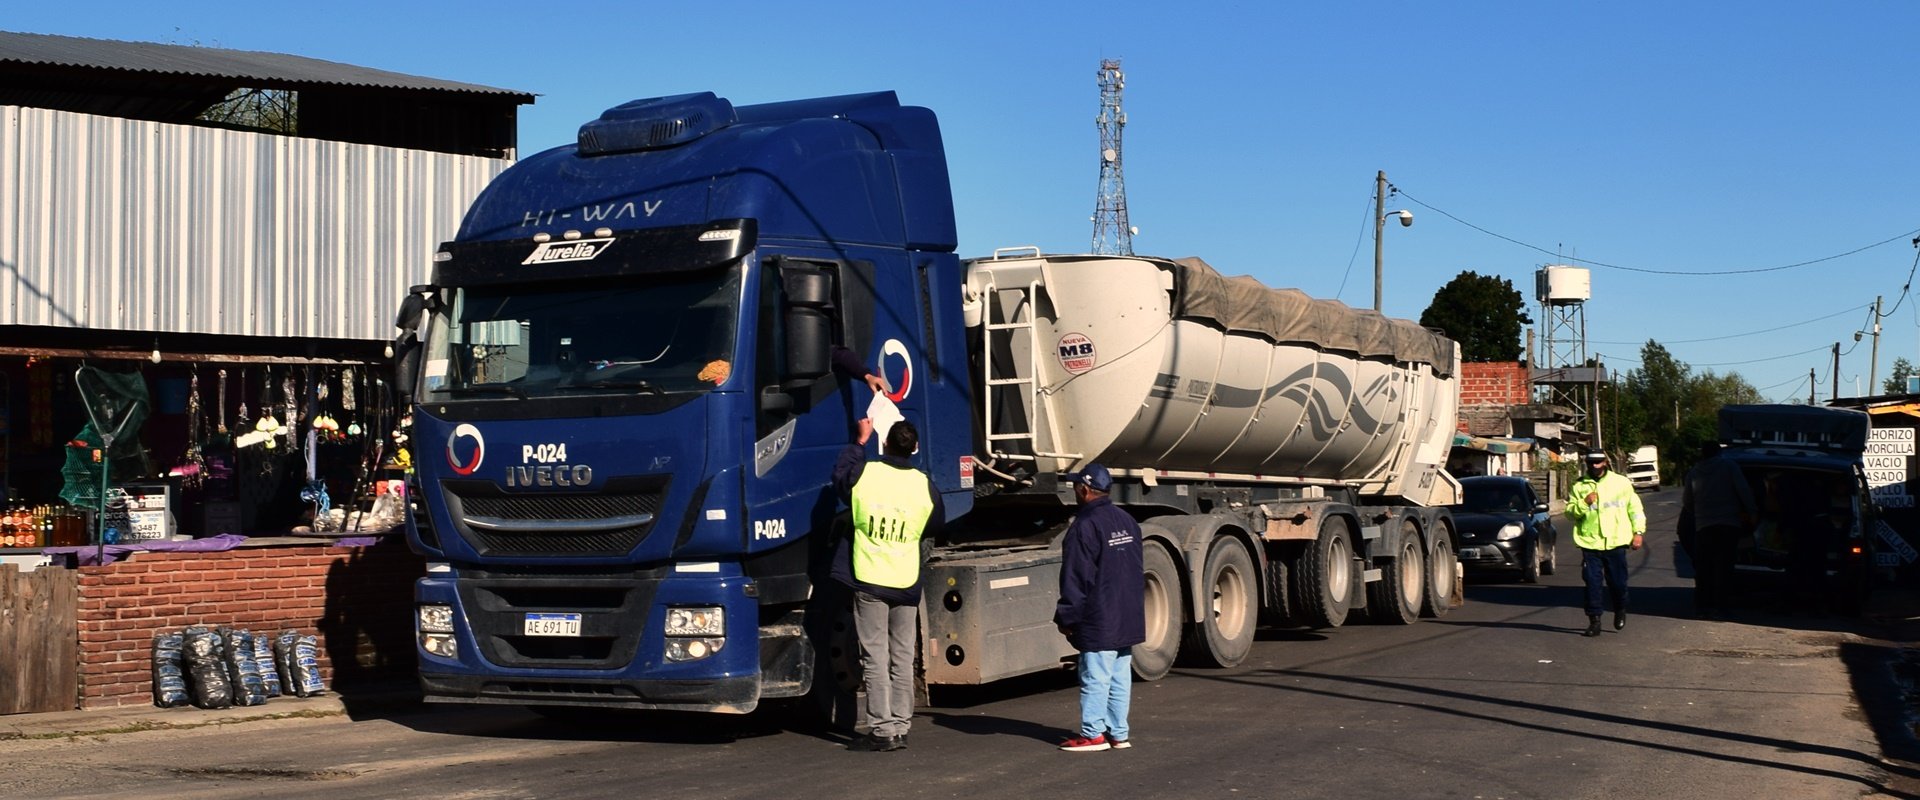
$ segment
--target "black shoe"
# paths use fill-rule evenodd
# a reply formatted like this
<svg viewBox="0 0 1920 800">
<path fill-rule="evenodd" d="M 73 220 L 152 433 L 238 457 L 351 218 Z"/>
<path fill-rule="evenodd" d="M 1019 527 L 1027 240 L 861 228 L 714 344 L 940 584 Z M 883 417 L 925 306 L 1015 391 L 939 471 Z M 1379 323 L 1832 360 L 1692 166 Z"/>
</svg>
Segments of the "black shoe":
<svg viewBox="0 0 1920 800">
<path fill-rule="evenodd" d="M 1623 630 L 1626 624 L 1626 612 L 1622 611 L 1615 611 L 1613 622 L 1613 626 L 1616 631 Z"/>
<path fill-rule="evenodd" d="M 1589 615 L 1589 625 L 1582 636 L 1591 637 L 1596 637 L 1600 635 L 1601 629 L 1600 617 L 1596 615 Z"/>
<path fill-rule="evenodd" d="M 859 752 L 879 752 L 897 748 L 890 748 L 889 746 L 893 739 L 889 737 L 883 737 L 870 734 L 862 734 L 854 737 L 847 745 L 847 750 Z"/>
<path fill-rule="evenodd" d="M 908 744 L 908 739 L 907 734 L 902 734 L 897 736 L 889 737 L 887 741 L 886 751 L 902 750 L 907 748 Z"/>
</svg>

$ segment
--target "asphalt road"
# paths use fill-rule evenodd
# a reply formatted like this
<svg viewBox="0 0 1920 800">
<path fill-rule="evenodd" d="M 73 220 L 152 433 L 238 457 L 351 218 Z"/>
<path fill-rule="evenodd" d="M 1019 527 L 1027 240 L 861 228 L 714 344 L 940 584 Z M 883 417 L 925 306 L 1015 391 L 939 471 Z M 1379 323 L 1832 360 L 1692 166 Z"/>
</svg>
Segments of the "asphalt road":
<svg viewBox="0 0 1920 800">
<path fill-rule="evenodd" d="M 342 798 L 347 797 L 528 798 L 562 797 L 821 798 L 1011 797 L 1800 798 L 1910 797 L 1920 771 L 1882 758 L 1882 745 L 1856 695 L 1894 706 L 1901 698 L 1880 696 L 1899 655 L 1833 619 L 1751 614 L 1713 623 L 1689 619 L 1691 579 L 1675 555 L 1671 532 L 1676 493 L 1645 495 L 1653 525 L 1648 547 L 1632 556 L 1633 611 L 1626 630 L 1583 639 L 1577 553 L 1563 536 L 1559 573 L 1536 585 L 1480 580 L 1468 583 L 1468 603 L 1443 618 L 1405 627 L 1359 625 L 1322 633 L 1266 632 L 1245 665 L 1232 670 L 1184 669 L 1157 683 L 1135 685 L 1132 750 L 1067 754 L 1052 747 L 1076 723 L 1076 695 L 1068 675 L 1041 676 L 987 688 L 939 693 L 915 719 L 910 749 L 893 753 L 847 753 L 837 736 L 787 729 L 768 719 L 641 716 L 600 731 L 549 721 L 518 709 L 449 707 L 44 740 L 0 741 L 0 797 Z M 1905 724 L 1896 708 L 1871 715 L 1886 727 Z"/>
</svg>

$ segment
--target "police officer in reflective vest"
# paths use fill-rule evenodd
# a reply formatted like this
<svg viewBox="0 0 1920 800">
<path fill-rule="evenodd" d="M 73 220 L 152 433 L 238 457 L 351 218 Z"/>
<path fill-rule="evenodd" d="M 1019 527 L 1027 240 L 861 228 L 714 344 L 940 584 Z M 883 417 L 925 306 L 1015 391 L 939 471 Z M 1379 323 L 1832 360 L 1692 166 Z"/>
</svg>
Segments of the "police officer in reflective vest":
<svg viewBox="0 0 1920 800">
<path fill-rule="evenodd" d="M 1574 541 L 1583 552 L 1582 571 L 1585 587 L 1585 610 L 1590 623 L 1583 635 L 1593 637 L 1601 634 L 1602 586 L 1603 577 L 1614 610 L 1613 627 L 1618 630 L 1624 629 L 1628 596 L 1627 549 L 1640 550 L 1646 526 L 1642 503 L 1628 478 L 1609 470 L 1608 458 L 1603 451 L 1592 451 L 1586 458 L 1587 476 L 1572 485 L 1564 513 L 1574 524 Z"/>
<path fill-rule="evenodd" d="M 912 715 L 917 620 L 923 555 L 922 540 L 945 519 L 940 495 L 927 475 L 911 466 L 907 459 L 919 449 L 918 431 L 910 421 L 895 422 L 887 432 L 880 459 L 865 461 L 865 447 L 873 433 L 872 419 L 861 419 L 855 441 L 842 451 L 833 471 L 833 486 L 849 503 L 853 530 L 850 538 L 842 541 L 834 560 L 832 577 L 854 590 L 854 619 L 866 696 L 865 709 L 870 731 L 847 745 L 850 750 L 887 751 L 905 749 Z"/>
</svg>

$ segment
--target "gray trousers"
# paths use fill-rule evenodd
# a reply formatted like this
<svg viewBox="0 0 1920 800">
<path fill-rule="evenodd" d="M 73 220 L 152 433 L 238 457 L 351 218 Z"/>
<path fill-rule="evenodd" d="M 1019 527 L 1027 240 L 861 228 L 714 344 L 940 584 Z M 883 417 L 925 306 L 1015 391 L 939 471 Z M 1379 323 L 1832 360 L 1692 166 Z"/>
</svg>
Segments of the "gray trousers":
<svg viewBox="0 0 1920 800">
<path fill-rule="evenodd" d="M 917 620 L 917 607 L 912 605 L 892 606 L 874 596 L 855 590 L 854 618 L 865 690 L 865 715 L 873 735 L 886 737 L 907 735 L 913 712 L 914 667 Z"/>
</svg>

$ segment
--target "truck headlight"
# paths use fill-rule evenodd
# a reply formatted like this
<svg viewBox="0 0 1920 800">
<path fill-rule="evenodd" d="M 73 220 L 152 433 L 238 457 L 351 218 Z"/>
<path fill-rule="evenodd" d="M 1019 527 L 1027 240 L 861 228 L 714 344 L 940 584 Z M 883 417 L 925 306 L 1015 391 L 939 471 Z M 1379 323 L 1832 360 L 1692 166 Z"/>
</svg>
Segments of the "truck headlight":
<svg viewBox="0 0 1920 800">
<path fill-rule="evenodd" d="M 664 633 L 668 636 L 724 636 L 724 612 L 722 607 L 676 607 L 667 609 L 666 623 Z"/>
<path fill-rule="evenodd" d="M 448 605 L 424 604 L 417 607 L 417 617 L 418 629 L 423 632 L 440 633 L 450 633 L 454 632 L 452 607 Z"/>
<path fill-rule="evenodd" d="M 670 662 L 682 662 L 702 659 L 716 653 L 724 647 L 725 638 L 680 638 L 667 640 L 665 651 L 666 660 Z"/>
<path fill-rule="evenodd" d="M 1523 535 L 1524 527 L 1518 523 L 1510 523 L 1501 527 L 1496 536 L 1496 540 L 1501 541 L 1507 541 L 1519 538 Z"/>
<path fill-rule="evenodd" d="M 444 658 L 455 658 L 457 654 L 457 639 L 453 634 L 439 633 L 422 633 L 421 638 L 421 648 L 432 655 Z"/>
</svg>

